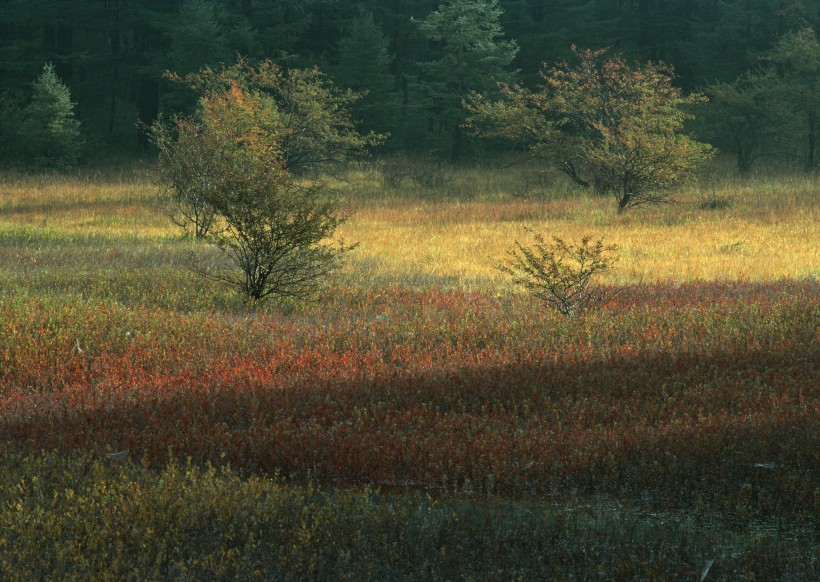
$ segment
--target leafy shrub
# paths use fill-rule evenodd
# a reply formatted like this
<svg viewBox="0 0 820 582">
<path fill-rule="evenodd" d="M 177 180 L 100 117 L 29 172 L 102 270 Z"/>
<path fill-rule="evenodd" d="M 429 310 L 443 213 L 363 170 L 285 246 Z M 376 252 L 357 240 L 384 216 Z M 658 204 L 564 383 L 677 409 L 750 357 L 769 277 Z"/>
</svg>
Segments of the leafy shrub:
<svg viewBox="0 0 820 582">
<path fill-rule="evenodd" d="M 596 285 L 594 279 L 597 275 L 610 269 L 616 260 L 611 254 L 618 249 L 616 245 L 604 246 L 602 239 L 592 244 L 589 236 L 584 237 L 579 245 L 569 244 L 559 237 L 552 237 L 553 242 L 549 245 L 540 234 L 533 233 L 537 243 L 531 248 L 525 247 L 516 241 L 516 248 L 508 253 L 511 259 L 507 265 L 499 265 L 499 270 L 513 276 L 515 282 L 521 285 L 565 316 L 578 316 L 591 307 L 603 304 L 612 297 L 612 290 Z"/>
<path fill-rule="evenodd" d="M 193 119 L 175 118 L 170 129 L 160 120 L 149 129 L 149 135 L 160 150 L 159 177 L 174 203 L 173 217 L 178 224 L 192 224 L 197 238 L 204 238 L 220 249 L 239 272 L 199 268 L 201 274 L 231 285 L 253 303 L 268 297 L 303 297 L 314 291 L 319 280 L 331 270 L 338 258 L 352 247 L 331 240 L 337 227 L 345 220 L 324 181 L 295 173 L 319 170 L 359 152 L 378 138 L 361 136 L 355 131 L 347 107 L 357 96 L 336 91 L 315 71 L 291 71 L 288 76 L 268 61 L 254 68 L 241 60 L 237 65 L 217 71 L 206 69 L 181 79 L 200 92 L 199 111 Z"/>
<path fill-rule="evenodd" d="M 213 141 L 213 135 L 194 124 L 190 120 L 176 119 L 172 128 L 162 123 L 156 123 L 151 129 L 151 137 L 159 152 L 157 167 L 158 182 L 162 190 L 167 212 L 172 221 L 184 230 L 192 229 L 195 238 L 204 239 L 210 231 L 216 217 L 216 212 L 209 202 L 214 196 L 213 190 L 218 188 L 217 176 L 213 173 L 212 156 L 217 146 Z"/>
</svg>

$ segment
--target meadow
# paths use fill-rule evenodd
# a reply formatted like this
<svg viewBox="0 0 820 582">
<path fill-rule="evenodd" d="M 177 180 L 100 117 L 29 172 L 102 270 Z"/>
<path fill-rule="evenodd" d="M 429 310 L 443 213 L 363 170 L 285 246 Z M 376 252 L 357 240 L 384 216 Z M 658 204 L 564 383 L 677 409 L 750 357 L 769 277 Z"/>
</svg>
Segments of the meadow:
<svg viewBox="0 0 820 582">
<path fill-rule="evenodd" d="M 58 175 L 0 174 L 0 579 L 247 579 L 506 580 L 561 579 L 807 580 L 817 578 L 820 445 L 818 178 L 802 175 L 737 179 L 721 175 L 690 186 L 677 204 L 616 214 L 614 202 L 535 178 L 526 168 L 455 170 L 438 184 L 422 186 L 408 178 L 386 186 L 376 165 L 354 169 L 338 183 L 352 215 L 339 234 L 359 245 L 314 301 L 247 306 L 234 293 L 191 272 L 190 255 L 214 252 L 182 236 L 165 216 L 145 168 Z M 587 233 L 618 245 L 620 260 L 602 282 L 620 290 L 612 302 L 577 319 L 555 314 L 517 288 L 496 267 L 516 240 L 531 242 L 526 229 L 576 240 Z"/>
</svg>

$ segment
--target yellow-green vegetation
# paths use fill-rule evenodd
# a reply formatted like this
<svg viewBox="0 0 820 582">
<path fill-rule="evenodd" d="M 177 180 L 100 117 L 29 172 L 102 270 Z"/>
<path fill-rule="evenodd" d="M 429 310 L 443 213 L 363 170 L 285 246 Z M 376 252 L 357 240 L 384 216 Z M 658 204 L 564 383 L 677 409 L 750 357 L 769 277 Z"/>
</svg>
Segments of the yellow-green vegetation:
<svg viewBox="0 0 820 582">
<path fill-rule="evenodd" d="M 353 219 L 340 230 L 347 240 L 360 241 L 360 248 L 352 255 L 351 272 L 365 268 L 375 276 L 445 281 L 453 285 L 487 289 L 505 285 L 505 276 L 495 269 L 516 239 L 529 244 L 524 228 L 547 235 L 578 241 L 583 235 L 594 235 L 619 246 L 621 260 L 609 275 L 609 282 L 625 284 L 642 282 L 740 279 L 763 280 L 820 275 L 820 252 L 817 229 L 820 218 L 820 181 L 814 177 L 762 178 L 745 181 L 729 179 L 684 191 L 677 204 L 639 210 L 621 215 L 614 213 L 611 199 L 568 190 L 561 183 L 519 196 L 529 176 L 514 169 L 503 172 L 485 170 L 457 175 L 434 196 L 388 193 L 357 205 Z M 363 175 L 370 192 L 379 192 L 373 175 Z"/>
<path fill-rule="evenodd" d="M 452 579 L 698 579 L 710 563 L 707 580 L 817 578 L 818 357 L 818 180 L 809 176 L 711 180 L 683 191 L 678 204 L 616 213 L 611 200 L 590 196 L 562 182 L 542 183 L 526 169 L 453 169 L 439 184 L 425 188 L 409 177 L 385 188 L 377 165 L 352 171 L 338 185 L 353 213 L 340 234 L 358 245 L 315 303 L 273 303 L 251 309 L 233 292 L 190 271 L 192 252 L 218 262 L 219 254 L 174 229 L 144 169 L 72 175 L 0 175 L 0 580 L 253 579 L 447 580 Z M 574 319 L 551 312 L 517 288 L 496 268 L 516 240 L 529 245 L 526 229 L 574 242 L 587 234 L 619 246 L 620 259 L 602 282 L 619 288 L 612 303 Z"/>
<path fill-rule="evenodd" d="M 813 565 L 811 539 L 807 531 L 790 539 L 760 538 L 705 525 L 687 515 L 652 516 L 602 501 L 578 507 L 501 500 L 473 494 L 436 499 L 423 495 L 379 495 L 368 488 L 328 491 L 309 485 L 294 485 L 276 477 L 242 479 L 229 469 L 200 468 L 172 460 L 158 473 L 115 460 L 49 453 L 25 456 L 4 446 L 0 451 L 0 577 L 8 582 L 39 580 L 337 580 L 557 579 L 586 578 L 592 571 L 625 579 L 667 577 L 672 573 L 689 580 L 698 576 L 717 546 L 733 547 L 733 554 L 714 568 L 713 577 L 769 579 L 783 575 L 792 579 L 809 576 Z"/>
<path fill-rule="evenodd" d="M 505 170 L 472 169 L 455 171 L 443 185 L 426 190 L 405 182 L 388 190 L 381 185 L 381 174 L 373 169 L 352 172 L 342 186 L 354 215 L 338 230 L 347 242 L 359 242 L 343 272 L 354 280 L 431 283 L 486 290 L 506 288 L 506 277 L 495 268 L 516 240 L 529 244 L 525 229 L 574 241 L 589 233 L 619 247 L 621 260 L 604 281 L 618 284 L 746 279 L 756 281 L 820 276 L 820 250 L 816 225 L 820 223 L 820 179 L 812 176 L 764 177 L 749 179 L 715 179 L 684 191 L 677 203 L 616 215 L 609 198 L 594 196 L 560 182 L 546 185 L 532 185 L 538 178 L 529 169 L 513 168 Z M 105 238 L 105 246 L 130 254 L 148 253 L 158 261 L 167 260 L 168 252 L 156 253 L 145 248 L 163 244 L 179 251 L 178 230 L 165 216 L 147 172 L 136 170 L 102 174 L 35 176 L 8 174 L 0 176 L 0 227 L 5 237 L 43 239 L 61 237 L 73 240 Z M 105 266 L 78 256 L 73 260 Z M 4 269 L 14 268 L 16 260 L 4 263 Z"/>
</svg>

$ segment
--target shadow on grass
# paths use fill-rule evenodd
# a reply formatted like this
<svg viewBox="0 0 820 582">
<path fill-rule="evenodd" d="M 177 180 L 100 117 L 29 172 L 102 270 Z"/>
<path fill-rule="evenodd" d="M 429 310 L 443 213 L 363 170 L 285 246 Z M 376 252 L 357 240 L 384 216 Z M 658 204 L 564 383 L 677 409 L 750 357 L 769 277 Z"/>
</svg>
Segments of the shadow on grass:
<svg viewBox="0 0 820 582">
<path fill-rule="evenodd" d="M 269 376 L 264 363 L 240 362 L 210 370 L 206 377 L 177 373 L 125 376 L 97 370 L 96 380 L 54 392 L 7 397 L 0 424 L 8 439 L 28 449 L 89 450 L 103 454 L 118 450 L 153 467 L 167 462 L 168 453 L 200 463 L 227 464 L 248 475 L 281 473 L 330 485 L 371 483 L 389 490 L 421 490 L 433 493 L 461 492 L 521 496 L 604 494 L 649 499 L 665 508 L 707 504 L 716 510 L 807 520 L 817 512 L 816 485 L 820 477 L 820 419 L 816 387 L 818 363 L 813 345 L 801 351 L 775 352 L 738 349 L 721 353 L 667 355 L 560 364 L 514 363 L 412 372 L 399 369 L 387 374 L 351 379 L 328 375 L 291 381 L 287 369 Z"/>
</svg>

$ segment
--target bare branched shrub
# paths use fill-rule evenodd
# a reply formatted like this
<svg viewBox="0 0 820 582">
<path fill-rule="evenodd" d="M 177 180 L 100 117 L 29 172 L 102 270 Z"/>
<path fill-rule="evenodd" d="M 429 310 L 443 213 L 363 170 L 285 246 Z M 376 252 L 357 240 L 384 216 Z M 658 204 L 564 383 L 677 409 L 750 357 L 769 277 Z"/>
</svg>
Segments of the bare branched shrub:
<svg viewBox="0 0 820 582">
<path fill-rule="evenodd" d="M 385 189 L 397 189 L 409 175 L 409 168 L 406 159 L 398 156 L 382 159 L 379 165 L 382 175 L 382 184 Z"/>
<path fill-rule="evenodd" d="M 160 187 L 166 212 L 173 223 L 187 231 L 191 229 L 196 239 L 204 239 L 210 231 L 216 217 L 214 209 L 208 201 L 213 195 L 213 190 L 217 188 L 218 177 L 214 174 L 211 153 L 214 149 L 213 134 L 206 131 L 189 119 L 175 118 L 172 126 L 159 122 L 146 129 L 152 141 L 158 149 L 157 180 Z"/>
<path fill-rule="evenodd" d="M 521 285 L 564 315 L 572 317 L 579 316 L 588 309 L 605 303 L 613 297 L 613 290 L 596 284 L 595 277 L 611 268 L 618 259 L 612 254 L 619 248 L 614 245 L 604 246 L 602 238 L 593 243 L 590 236 L 584 236 L 579 245 L 569 244 L 559 237 L 552 237 L 552 243 L 547 243 L 541 235 L 532 232 L 536 241 L 534 247 L 526 247 L 515 241 L 516 248 L 508 252 L 510 259 L 507 264 L 498 265 L 498 269 L 512 276 L 515 282 Z"/>
<path fill-rule="evenodd" d="M 455 170 L 454 166 L 443 157 L 434 154 L 421 157 L 403 156 L 392 156 L 381 161 L 380 166 L 382 174 L 382 185 L 389 189 L 396 189 L 408 181 L 425 190 L 433 190 L 441 188 L 447 185 L 452 181 Z"/>
</svg>

